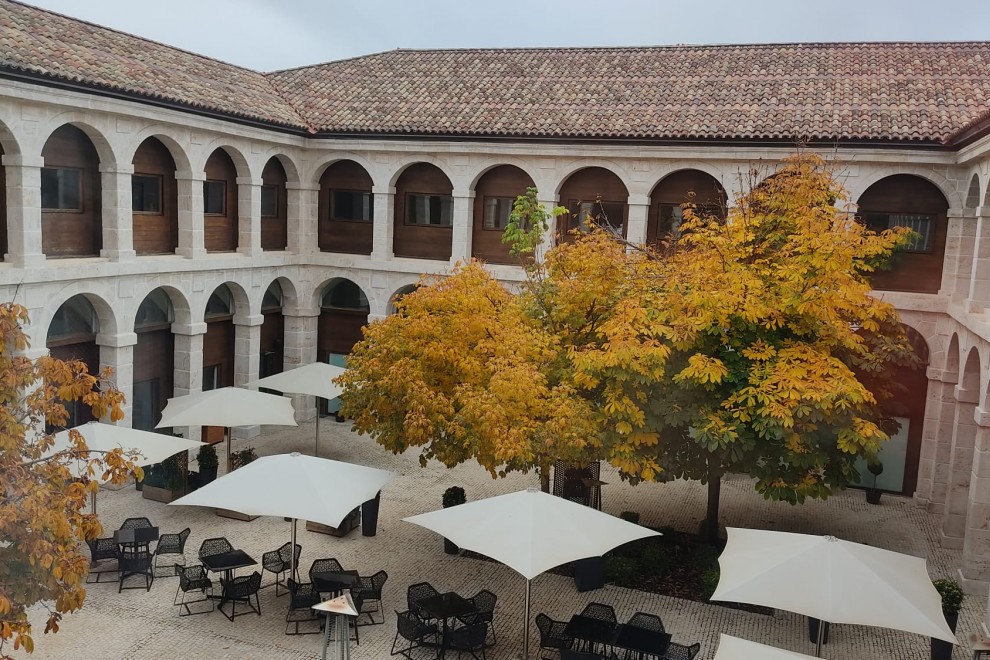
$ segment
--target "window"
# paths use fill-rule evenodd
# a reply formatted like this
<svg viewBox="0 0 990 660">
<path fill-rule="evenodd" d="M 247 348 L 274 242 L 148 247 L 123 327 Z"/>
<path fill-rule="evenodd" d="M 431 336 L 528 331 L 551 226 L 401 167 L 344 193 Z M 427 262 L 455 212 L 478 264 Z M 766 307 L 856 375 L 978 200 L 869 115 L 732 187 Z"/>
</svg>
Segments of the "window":
<svg viewBox="0 0 990 660">
<path fill-rule="evenodd" d="M 680 205 L 666 204 L 660 204 L 660 231 L 661 237 L 668 234 L 678 235 L 680 226 L 683 219 L 683 207 Z"/>
<path fill-rule="evenodd" d="M 495 197 L 484 199 L 484 216 L 483 229 L 488 230 L 493 230 L 504 231 L 508 223 L 515 202 L 514 198 Z"/>
<path fill-rule="evenodd" d="M 569 208 L 576 209 L 576 226 L 582 232 L 590 231 L 589 217 L 601 227 L 621 230 L 624 222 L 624 203 L 614 202 L 604 202 L 599 199 L 592 202 L 584 202 L 572 201 Z"/>
<path fill-rule="evenodd" d="M 450 227 L 452 223 L 452 215 L 453 199 L 449 196 L 418 194 L 408 194 L 407 202 L 406 224 L 445 227 Z"/>
<path fill-rule="evenodd" d="M 261 185 L 261 217 L 266 218 L 273 218 L 278 217 L 279 185 Z"/>
<path fill-rule="evenodd" d="M 152 213 L 157 214 L 161 213 L 162 205 L 161 201 L 162 181 L 161 176 L 134 174 L 132 178 L 132 211 L 136 213 Z"/>
<path fill-rule="evenodd" d="M 918 252 L 929 252 L 933 249 L 932 240 L 932 230 L 934 222 L 934 216 L 921 214 L 867 214 L 866 223 L 868 228 L 875 231 L 882 231 L 886 229 L 900 226 L 909 228 L 916 233 L 914 240 L 905 247 L 905 251 Z"/>
<path fill-rule="evenodd" d="M 203 372 L 202 391 L 208 391 L 216 389 L 221 386 L 221 364 L 215 364 L 213 365 L 207 365 L 203 367 Z"/>
<path fill-rule="evenodd" d="M 226 181 L 210 180 L 204 181 L 203 201 L 205 214 L 216 215 L 225 215 L 226 190 Z"/>
<path fill-rule="evenodd" d="M 81 211 L 82 207 L 81 192 L 81 170 L 75 169 L 42 167 L 41 172 L 41 186 L 42 208 L 46 210 Z"/>
<path fill-rule="evenodd" d="M 341 190 L 331 190 L 330 195 L 331 199 L 330 220 L 359 221 L 369 222 L 373 220 L 373 195 L 368 192 Z"/>
</svg>

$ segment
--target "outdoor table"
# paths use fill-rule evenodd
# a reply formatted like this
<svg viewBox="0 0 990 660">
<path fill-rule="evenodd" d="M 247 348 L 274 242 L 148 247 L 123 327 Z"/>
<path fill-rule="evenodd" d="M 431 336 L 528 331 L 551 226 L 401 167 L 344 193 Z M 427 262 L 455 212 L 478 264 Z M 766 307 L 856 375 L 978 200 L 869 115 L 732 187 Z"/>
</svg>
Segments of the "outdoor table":
<svg viewBox="0 0 990 660">
<path fill-rule="evenodd" d="M 227 552 L 203 557 L 200 557 L 202 564 L 209 570 L 213 572 L 224 572 L 222 583 L 229 583 L 233 577 L 234 570 L 245 567 L 256 565 L 258 562 L 242 550 L 232 550 Z M 222 594 L 220 597 L 221 605 L 225 602 Z"/>
<path fill-rule="evenodd" d="M 449 630 L 448 621 L 460 617 L 477 612 L 477 607 L 468 600 L 453 592 L 448 592 L 428 597 L 416 602 L 417 607 L 431 618 L 443 620 L 443 629 L 438 657 L 444 657 L 447 646 L 448 630 Z"/>
<path fill-rule="evenodd" d="M 138 587 L 124 587 L 123 583 L 129 577 L 140 575 L 146 576 L 146 583 L 145 587 L 148 591 L 154 580 L 154 574 L 149 544 L 159 539 L 159 527 L 145 527 L 143 528 L 134 528 L 120 529 L 114 532 L 113 538 L 119 549 L 118 565 L 119 577 L 119 591 L 128 588 L 140 588 Z"/>
<path fill-rule="evenodd" d="M 572 616 L 564 630 L 565 635 L 584 642 L 589 650 L 594 650 L 596 644 L 611 645 L 614 641 L 617 627 L 612 623 L 591 617 L 578 614 Z"/>
<path fill-rule="evenodd" d="M 672 637 L 669 633 L 650 630 L 626 624 L 620 624 L 617 628 L 612 646 L 637 653 L 641 659 L 644 655 L 662 657 L 665 653 Z"/>
<path fill-rule="evenodd" d="M 359 572 L 355 570 L 348 570 L 337 572 L 318 572 L 314 573 L 310 576 L 317 591 L 322 594 L 327 593 L 335 595 L 339 595 L 344 589 L 348 588 L 359 581 Z"/>
</svg>

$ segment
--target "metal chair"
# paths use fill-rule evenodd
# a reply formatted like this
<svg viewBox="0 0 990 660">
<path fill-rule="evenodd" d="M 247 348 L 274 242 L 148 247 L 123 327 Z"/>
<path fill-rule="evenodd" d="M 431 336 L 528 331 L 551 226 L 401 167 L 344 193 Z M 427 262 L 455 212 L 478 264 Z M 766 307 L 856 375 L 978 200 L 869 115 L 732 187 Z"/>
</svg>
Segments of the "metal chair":
<svg viewBox="0 0 990 660">
<path fill-rule="evenodd" d="M 275 581 L 263 587 L 264 588 L 275 586 L 275 596 L 285 595 L 279 593 L 279 586 L 284 586 L 284 574 L 293 567 L 293 557 L 292 544 L 288 541 L 276 550 L 267 552 L 262 555 L 262 563 L 263 571 L 268 571 L 275 574 Z M 301 545 L 295 544 L 294 556 L 296 575 L 290 576 L 298 580 L 298 572 L 299 558 L 301 554 Z"/>
<path fill-rule="evenodd" d="M 317 573 L 337 573 L 345 571 L 338 560 L 334 558 L 324 558 L 322 559 L 318 559 L 313 562 L 309 570 L 310 581 L 313 582 L 313 575 Z"/>
<path fill-rule="evenodd" d="M 541 613 L 536 616 L 536 622 L 540 635 L 540 648 L 560 653 L 564 650 L 569 650 L 573 644 L 573 638 L 565 633 L 567 623 L 562 621 L 555 621 L 545 614 Z M 547 657 L 544 653 L 543 658 Z"/>
<path fill-rule="evenodd" d="M 133 518 L 127 518 L 123 523 L 119 529 L 127 529 L 146 528 L 153 527 L 153 525 L 148 517 L 135 517 Z"/>
<path fill-rule="evenodd" d="M 664 626 L 660 617 L 652 614 L 640 612 L 636 612 L 629 620 L 626 625 L 628 625 L 656 632 L 665 632 Z"/>
<path fill-rule="evenodd" d="M 116 565 L 112 568 L 100 568 L 100 570 L 93 570 L 98 566 L 100 562 L 111 559 L 117 562 L 119 559 L 119 550 L 117 545 L 112 537 L 104 537 L 102 538 L 90 539 L 85 542 L 89 548 L 91 557 L 90 564 L 90 576 L 97 576 L 94 582 L 99 583 L 102 575 L 109 574 L 116 578 L 118 574 L 118 569 Z M 89 576 L 86 581 L 89 582 Z"/>
<path fill-rule="evenodd" d="M 184 551 L 185 544 L 191 532 L 189 527 L 176 534 L 170 533 L 160 535 L 154 554 L 154 569 L 157 576 L 158 562 L 159 557 L 166 555 L 178 555 L 182 557 L 182 562 L 173 562 L 173 565 L 186 565 Z"/>
<path fill-rule="evenodd" d="M 609 605 L 601 603 L 591 602 L 579 613 L 583 616 L 595 619 L 617 626 L 618 622 L 614 609 Z"/>
<path fill-rule="evenodd" d="M 485 660 L 485 650 L 488 627 L 488 622 L 479 620 L 474 623 L 452 629 L 447 632 L 445 642 L 446 648 L 458 651 L 458 657 L 463 653 L 469 653 L 476 660 Z"/>
<path fill-rule="evenodd" d="M 396 612 L 398 618 L 396 635 L 394 639 L 390 655 L 401 655 L 412 660 L 412 651 L 416 648 L 425 647 L 432 636 L 432 645 L 439 644 L 439 629 L 437 623 L 429 623 L 420 618 L 415 611 Z M 400 637 L 410 643 L 407 649 L 397 649 Z M 431 649 L 432 656 L 436 657 L 436 652 Z"/>
<path fill-rule="evenodd" d="M 696 643 L 689 646 L 679 644 L 674 642 L 670 642 L 664 655 L 664 660 L 692 660 L 700 653 L 700 643 Z"/>
<path fill-rule="evenodd" d="M 321 617 L 317 611 L 311 607 L 320 603 L 320 596 L 312 583 L 298 583 L 290 576 L 287 580 L 288 592 L 290 596 L 289 607 L 286 617 L 286 635 L 313 634 L 318 634 L 320 630 Z M 299 627 L 300 623 L 311 623 L 316 622 L 315 630 L 300 632 Z M 294 631 L 290 633 L 289 628 L 294 625 Z"/>
<path fill-rule="evenodd" d="M 471 602 L 476 608 L 476 612 L 465 616 L 459 619 L 466 624 L 472 624 L 476 622 L 484 622 L 491 631 L 493 646 L 497 641 L 494 630 L 494 611 L 498 597 L 492 592 L 488 590 L 482 590 L 467 600 Z"/>
<path fill-rule="evenodd" d="M 255 571 L 249 576 L 236 577 L 228 582 L 221 579 L 222 593 L 219 609 L 231 622 L 236 617 L 252 611 L 261 616 L 260 602 L 258 594 L 261 582 L 261 573 Z M 246 611 L 236 612 L 237 603 L 244 603 L 250 608 Z M 223 611 L 223 606 L 228 603 L 232 606 L 230 615 Z M 254 603 L 250 602 L 253 595 Z"/>
<path fill-rule="evenodd" d="M 174 563 L 174 572 L 180 578 L 173 604 L 180 607 L 179 616 L 185 616 L 213 612 L 215 608 L 214 601 L 212 597 L 212 588 L 213 584 L 205 569 L 202 565 L 186 566 Z M 210 602 L 210 609 L 194 612 L 190 609 L 189 605 L 202 602 Z M 186 600 L 186 593 L 199 590 L 203 595 L 202 599 Z M 185 608 L 185 614 L 181 611 Z M 207 593 L 208 589 L 211 593 Z"/>
<path fill-rule="evenodd" d="M 409 586 L 407 590 L 407 605 L 409 609 L 415 612 L 422 618 L 427 619 L 431 618 L 429 614 L 425 612 L 419 607 L 418 602 L 424 599 L 438 595 L 440 592 L 427 582 L 421 582 Z"/>
<path fill-rule="evenodd" d="M 359 578 L 359 582 L 351 587 L 352 598 L 357 598 L 359 592 L 362 604 L 374 603 L 375 607 L 371 609 L 359 610 L 359 616 L 355 619 L 359 622 L 355 625 L 373 625 L 384 624 L 385 620 L 382 596 L 382 589 L 388 578 L 387 571 L 381 570 L 371 576 Z M 373 612 L 381 612 L 381 621 L 375 621 Z M 360 619 L 362 615 L 367 615 L 369 623 L 361 624 Z"/>
<path fill-rule="evenodd" d="M 201 558 L 217 555 L 232 551 L 234 548 L 226 538 L 222 537 L 217 537 L 204 540 L 201 545 L 197 556 Z"/>
</svg>

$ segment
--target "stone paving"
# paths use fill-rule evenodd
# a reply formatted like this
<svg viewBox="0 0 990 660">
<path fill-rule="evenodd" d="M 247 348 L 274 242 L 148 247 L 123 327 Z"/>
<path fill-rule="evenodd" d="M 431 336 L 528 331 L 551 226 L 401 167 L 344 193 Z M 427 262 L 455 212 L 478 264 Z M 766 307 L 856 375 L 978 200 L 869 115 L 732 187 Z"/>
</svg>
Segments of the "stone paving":
<svg viewBox="0 0 990 660">
<path fill-rule="evenodd" d="M 384 589 L 386 624 L 360 628 L 361 643 L 352 650 L 355 660 L 387 659 L 395 632 L 395 610 L 404 610 L 406 586 L 424 580 L 466 596 L 486 587 L 498 595 L 495 622 L 498 643 L 486 653 L 491 660 L 517 658 L 521 653 L 524 578 L 500 564 L 444 554 L 440 536 L 400 519 L 439 508 L 443 491 L 450 485 L 462 485 L 471 501 L 536 485 L 535 475 L 515 475 L 495 481 L 474 463 L 447 470 L 435 462 L 421 469 L 414 454 L 394 456 L 340 424 L 328 421 L 321 424 L 321 456 L 393 470 L 400 475 L 383 492 L 377 537 L 363 537 L 358 529 L 341 539 L 299 529 L 303 572 L 316 558 L 337 557 L 344 566 L 368 575 L 383 567 L 390 575 Z M 158 578 L 148 593 L 142 589 L 117 592 L 117 583 L 91 584 L 84 609 L 65 618 L 58 635 L 42 635 L 38 624 L 34 658 L 130 660 L 136 659 L 291 659 L 320 657 L 321 635 L 286 636 L 283 631 L 288 596 L 275 597 L 274 588 L 261 591 L 262 616 L 248 614 L 231 622 L 218 613 L 179 618 L 172 604 L 177 578 Z M 961 562 L 960 552 L 938 547 L 938 518 L 926 513 L 910 500 L 885 495 L 881 506 L 867 505 L 861 491 L 842 493 L 825 502 L 811 501 L 801 506 L 766 501 L 754 491 L 747 477 L 729 477 L 723 488 L 722 522 L 727 525 L 826 534 L 928 558 L 932 577 L 953 576 Z M 813 655 L 803 617 L 779 610 L 771 617 L 613 586 L 579 594 L 569 578 L 544 573 L 532 582 L 532 612 L 564 620 L 593 600 L 613 604 L 621 621 L 640 610 L 659 614 L 676 642 L 702 644 L 701 659 L 713 656 L 720 632 Z M 127 516 L 147 516 L 166 533 L 192 527 L 185 554 L 191 563 L 203 538 L 224 536 L 256 558 L 289 540 L 290 524 L 279 518 L 261 517 L 249 523 L 218 517 L 209 509 L 169 506 L 144 499 L 132 486 L 100 492 L 97 506 L 106 530 L 116 529 Z M 616 515 L 625 510 L 640 512 L 642 524 L 694 530 L 704 512 L 704 488 L 698 483 L 643 484 L 633 487 L 622 483 L 613 471 L 603 468 L 603 510 Z M 925 660 L 930 656 L 928 639 L 915 634 L 860 626 L 832 626 L 830 643 L 823 649 L 823 657 L 844 660 Z M 311 422 L 289 430 L 268 429 L 258 439 L 234 441 L 236 449 L 252 444 L 260 454 L 312 450 L 314 428 Z M 966 639 L 980 627 L 986 599 L 972 596 L 966 599 L 957 634 L 964 646 L 956 648 L 954 658 L 970 658 Z M 530 635 L 531 657 L 538 657 L 538 634 L 533 624 Z"/>
</svg>

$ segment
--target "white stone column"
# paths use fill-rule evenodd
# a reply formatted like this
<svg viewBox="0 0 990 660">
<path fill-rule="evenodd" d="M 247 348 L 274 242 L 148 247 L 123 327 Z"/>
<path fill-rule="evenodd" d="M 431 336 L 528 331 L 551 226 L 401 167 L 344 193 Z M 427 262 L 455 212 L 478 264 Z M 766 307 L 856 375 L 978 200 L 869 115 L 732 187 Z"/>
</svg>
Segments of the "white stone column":
<svg viewBox="0 0 990 660">
<path fill-rule="evenodd" d="M 284 360 L 283 369 L 288 370 L 316 362 L 317 358 L 317 345 L 319 309 L 307 308 L 283 308 L 284 331 Z M 295 394 L 292 398 L 297 422 L 314 418 L 316 413 L 315 397 Z"/>
<path fill-rule="evenodd" d="M 646 243 L 647 233 L 648 214 L 650 203 L 650 197 L 647 195 L 629 195 L 627 203 L 628 208 L 628 212 L 626 232 L 626 238 L 630 243 L 641 245 Z"/>
<path fill-rule="evenodd" d="M 233 320 L 235 332 L 234 369 L 234 386 L 245 386 L 249 381 L 257 379 L 259 375 L 261 336 L 261 327 L 264 321 L 264 316 L 260 314 L 252 315 L 235 314 Z M 248 438 L 255 437 L 260 434 L 260 426 L 232 428 L 233 437 L 238 438 Z"/>
<path fill-rule="evenodd" d="M 122 408 L 125 416 L 118 424 L 131 427 L 133 399 L 133 353 L 137 340 L 137 334 L 133 332 L 127 332 L 114 335 L 97 334 L 96 342 L 100 347 L 100 368 L 109 367 L 113 369 L 113 381 L 126 398 Z M 110 424 L 109 419 L 101 420 Z"/>
<path fill-rule="evenodd" d="M 939 293 L 944 296 L 959 300 L 963 299 L 968 291 L 968 282 L 971 271 L 973 243 L 975 235 L 975 222 L 972 217 L 966 217 L 966 211 L 953 208 L 948 210 L 947 217 L 948 222 L 943 267 L 942 280 Z"/>
<path fill-rule="evenodd" d="M 295 254 L 311 254 L 318 251 L 318 199 L 319 185 L 315 183 L 289 182 L 286 184 L 287 198 L 288 250 Z"/>
<path fill-rule="evenodd" d="M 990 207 L 981 207 L 976 210 L 976 224 L 970 275 L 968 283 L 967 300 L 968 309 L 973 312 L 980 312 L 990 309 Z"/>
<path fill-rule="evenodd" d="M 124 261 L 133 260 L 136 255 L 133 244 L 132 176 L 134 169 L 132 164 L 106 165 L 101 163 L 99 169 L 101 174 L 102 228 L 103 245 L 100 255 L 114 261 Z"/>
<path fill-rule="evenodd" d="M 981 588 L 986 588 L 986 582 L 990 577 L 990 412 L 977 407 L 974 413 L 975 431 L 975 449 L 970 480 L 967 522 L 963 544 L 963 558 L 962 575 L 964 580 L 979 583 Z"/>
<path fill-rule="evenodd" d="M 394 259 L 394 244 L 395 187 L 373 186 L 374 203 L 373 242 L 372 259 L 378 261 L 386 261 Z"/>
<path fill-rule="evenodd" d="M 541 243 L 537 246 L 534 252 L 535 259 L 539 262 L 543 261 L 548 251 L 554 247 L 556 239 L 558 219 L 552 216 L 553 209 L 558 205 L 556 199 L 539 199 L 539 203 L 543 205 L 545 209 L 550 216 L 547 221 L 548 226 L 542 237 Z"/>
<path fill-rule="evenodd" d="M 262 253 L 261 242 L 261 187 L 264 180 L 260 178 L 239 177 L 235 179 L 238 189 L 238 243 L 237 252 L 249 256 L 258 256 Z"/>
<path fill-rule="evenodd" d="M 203 184 L 205 180 L 205 172 L 176 171 L 178 210 L 178 246 L 176 253 L 189 259 L 205 257 L 207 253 L 205 247 L 205 223 L 203 209 Z"/>
<path fill-rule="evenodd" d="M 956 376 L 930 367 L 927 372 L 929 382 L 928 386 L 919 462 L 918 482 L 915 494 L 915 501 L 932 513 L 940 514 L 944 511 L 949 481 L 952 431 L 955 413 L 954 381 Z"/>
<path fill-rule="evenodd" d="M 470 260 L 472 253 L 473 206 L 475 194 L 473 190 L 455 190 L 453 194 L 452 225 L 452 237 L 450 262 L 452 266 L 459 261 L 465 263 Z"/>
<path fill-rule="evenodd" d="M 175 398 L 181 396 L 202 390 L 204 338 L 207 331 L 207 324 L 203 322 L 197 322 L 187 326 L 173 323 L 172 330 L 174 337 L 174 364 L 173 389 Z M 201 426 L 186 428 L 185 437 L 195 440 L 201 439 Z"/>
<path fill-rule="evenodd" d="M 6 214 L 8 238 L 8 253 L 4 255 L 4 260 L 18 267 L 27 267 L 44 265 L 46 258 L 43 252 L 41 210 L 41 168 L 43 164 L 43 158 L 6 154 L 1 157 L 6 176 Z"/>
<path fill-rule="evenodd" d="M 955 386 L 956 406 L 952 437 L 948 491 L 945 509 L 943 515 L 941 535 L 943 547 L 961 549 L 966 528 L 969 500 L 969 483 L 972 471 L 976 432 L 975 413 L 979 395 L 977 390 Z"/>
</svg>

